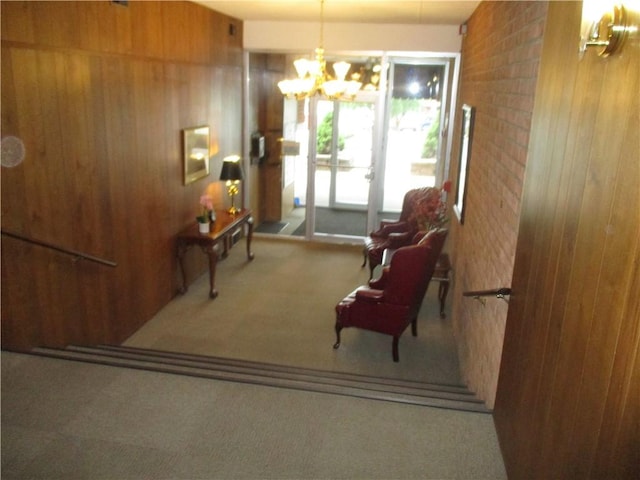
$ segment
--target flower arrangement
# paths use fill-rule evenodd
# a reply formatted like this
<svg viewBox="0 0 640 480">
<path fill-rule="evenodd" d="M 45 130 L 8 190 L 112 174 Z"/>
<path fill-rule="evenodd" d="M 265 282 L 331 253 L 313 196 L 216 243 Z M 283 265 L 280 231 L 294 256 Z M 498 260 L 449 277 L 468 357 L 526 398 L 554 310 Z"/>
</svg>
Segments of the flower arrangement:
<svg viewBox="0 0 640 480">
<path fill-rule="evenodd" d="M 451 181 L 445 181 L 440 189 L 430 189 L 426 197 L 417 204 L 414 214 L 419 230 L 429 230 L 442 227 L 448 222 L 447 211 L 446 194 L 450 193 L 451 187 Z"/>
<path fill-rule="evenodd" d="M 213 201 L 209 195 L 202 195 L 199 202 L 202 208 L 202 213 L 196 217 L 197 223 L 206 223 L 206 224 L 210 223 L 211 215 L 213 211 Z"/>
</svg>

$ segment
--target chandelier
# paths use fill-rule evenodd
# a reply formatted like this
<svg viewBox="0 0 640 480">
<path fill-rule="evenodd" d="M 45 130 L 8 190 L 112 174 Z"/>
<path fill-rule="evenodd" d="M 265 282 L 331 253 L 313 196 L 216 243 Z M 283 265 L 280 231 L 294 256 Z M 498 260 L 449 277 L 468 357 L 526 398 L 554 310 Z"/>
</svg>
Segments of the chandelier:
<svg viewBox="0 0 640 480">
<path fill-rule="evenodd" d="M 313 96 L 318 93 L 332 99 L 353 99 L 362 86 L 361 82 L 354 80 L 346 80 L 346 76 L 351 67 L 350 63 L 343 61 L 336 62 L 332 65 L 335 76 L 329 75 L 324 57 L 323 39 L 324 35 L 324 0 L 321 1 L 320 42 L 319 47 L 315 49 L 315 60 L 303 58 L 298 59 L 293 62 L 298 76 L 297 78 L 281 80 L 278 84 L 281 93 L 288 98 L 302 99 Z"/>
</svg>

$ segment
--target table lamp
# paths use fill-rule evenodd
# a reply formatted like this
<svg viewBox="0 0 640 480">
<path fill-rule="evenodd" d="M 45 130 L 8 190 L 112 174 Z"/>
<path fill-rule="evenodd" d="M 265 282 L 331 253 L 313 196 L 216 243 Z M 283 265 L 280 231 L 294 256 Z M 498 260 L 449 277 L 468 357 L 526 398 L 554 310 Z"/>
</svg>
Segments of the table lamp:
<svg viewBox="0 0 640 480">
<path fill-rule="evenodd" d="M 234 199 L 239 191 L 238 187 L 241 180 L 243 180 L 243 171 L 240 162 L 240 157 L 236 155 L 224 157 L 220 177 L 220 181 L 226 181 L 226 184 L 231 201 L 231 206 L 228 211 L 232 215 L 237 213 L 239 209 L 235 207 Z"/>
</svg>

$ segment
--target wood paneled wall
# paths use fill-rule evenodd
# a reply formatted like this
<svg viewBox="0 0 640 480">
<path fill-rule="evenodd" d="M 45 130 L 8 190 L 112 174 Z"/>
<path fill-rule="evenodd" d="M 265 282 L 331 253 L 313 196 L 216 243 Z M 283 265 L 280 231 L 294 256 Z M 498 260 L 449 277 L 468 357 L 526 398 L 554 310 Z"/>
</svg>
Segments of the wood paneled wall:
<svg viewBox="0 0 640 480">
<path fill-rule="evenodd" d="M 640 48 L 637 37 L 626 44 L 623 54 L 603 59 L 590 50 L 581 61 L 577 52 L 581 14 L 581 2 L 550 2 L 533 118 L 514 273 L 494 418 L 509 478 L 571 479 L 640 478 L 640 168 L 638 133 L 640 129 Z"/>
<path fill-rule="evenodd" d="M 26 159 L 17 168 L 2 168 L 2 229 L 116 262 L 116 268 L 97 265 L 2 235 L 2 348 L 21 350 L 36 345 L 60 346 L 70 343 L 121 342 L 171 300 L 178 285 L 174 235 L 194 220 L 200 195 L 208 190 L 220 205 L 225 199 L 217 177 L 223 156 L 242 152 L 241 134 L 242 120 L 242 23 L 190 2 L 130 1 L 126 7 L 106 1 L 86 2 L 2 2 L 2 135 L 18 136 L 26 145 Z M 213 156 L 210 176 L 184 187 L 182 177 L 181 129 L 204 124 L 211 126 Z M 206 269 L 206 260 L 199 251 L 189 254 L 189 268 L 192 279 Z"/>
<path fill-rule="evenodd" d="M 252 130 L 258 130 L 265 138 L 265 157 L 261 163 L 253 167 L 255 181 L 252 187 L 252 206 L 258 221 L 277 221 L 281 219 L 280 208 L 282 201 L 282 176 L 279 139 L 283 137 L 283 98 L 276 84 L 284 77 L 286 56 L 282 54 L 250 53 L 250 60 L 250 122 Z"/>
</svg>

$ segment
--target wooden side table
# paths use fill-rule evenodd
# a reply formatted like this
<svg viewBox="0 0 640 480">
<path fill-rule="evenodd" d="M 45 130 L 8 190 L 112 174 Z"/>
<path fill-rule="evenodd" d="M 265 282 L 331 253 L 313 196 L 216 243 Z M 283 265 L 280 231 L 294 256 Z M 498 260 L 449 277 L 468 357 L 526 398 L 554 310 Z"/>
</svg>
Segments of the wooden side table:
<svg viewBox="0 0 640 480">
<path fill-rule="evenodd" d="M 210 290 L 209 297 L 214 300 L 218 294 L 215 288 L 215 275 L 218 259 L 226 257 L 230 246 L 230 237 L 237 229 L 247 225 L 246 253 L 249 261 L 254 260 L 254 255 L 251 251 L 251 245 L 253 230 L 253 218 L 250 210 L 244 209 L 234 214 L 230 214 L 225 210 L 216 210 L 216 221 L 210 225 L 210 233 L 199 233 L 197 224 L 192 225 L 178 234 L 177 239 L 177 256 L 182 275 L 183 283 L 179 291 L 183 294 L 188 290 L 187 280 L 184 265 L 184 255 L 192 245 L 199 245 L 204 253 L 209 257 Z M 220 255 L 219 242 L 223 243 L 222 255 Z"/>
<path fill-rule="evenodd" d="M 444 319 L 446 316 L 444 309 L 445 303 L 449 288 L 450 281 L 449 274 L 451 267 L 449 257 L 447 253 L 441 253 L 439 257 L 433 274 L 431 280 L 439 282 L 438 298 L 440 302 L 440 317 Z"/>
</svg>

